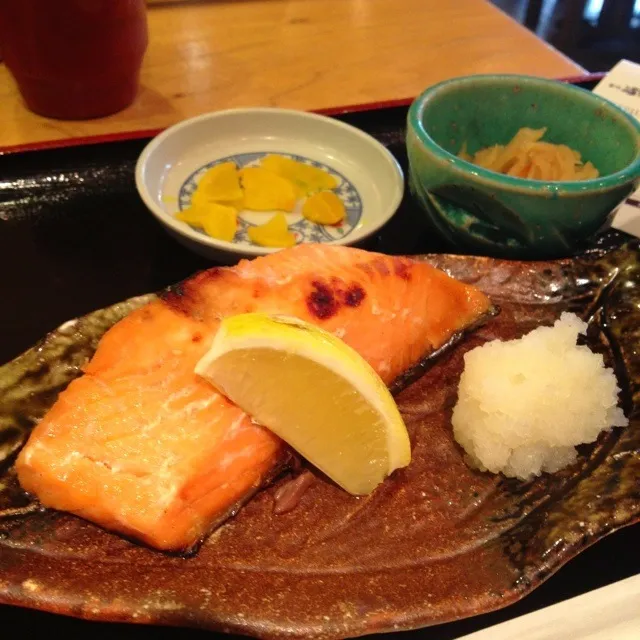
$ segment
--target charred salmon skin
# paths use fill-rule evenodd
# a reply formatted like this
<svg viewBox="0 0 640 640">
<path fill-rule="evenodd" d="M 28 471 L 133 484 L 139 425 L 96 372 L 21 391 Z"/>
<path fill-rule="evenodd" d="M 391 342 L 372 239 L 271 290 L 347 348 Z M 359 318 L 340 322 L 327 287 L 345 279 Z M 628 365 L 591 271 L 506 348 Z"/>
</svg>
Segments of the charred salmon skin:
<svg viewBox="0 0 640 640">
<path fill-rule="evenodd" d="M 70 383 L 35 429 L 15 462 L 21 486 L 46 506 L 71 513 L 162 550 L 189 550 L 273 477 L 287 460 L 287 449 L 275 435 L 261 427 L 194 373 L 197 362 L 209 349 L 222 317 L 249 312 L 277 313 L 297 317 L 327 329 L 359 352 L 388 384 L 458 332 L 478 322 L 492 308 L 489 299 L 478 289 L 460 282 L 424 262 L 334 246 L 306 244 L 227 268 L 211 268 L 165 291 L 157 299 L 127 316 L 105 333 L 82 376 Z"/>
</svg>

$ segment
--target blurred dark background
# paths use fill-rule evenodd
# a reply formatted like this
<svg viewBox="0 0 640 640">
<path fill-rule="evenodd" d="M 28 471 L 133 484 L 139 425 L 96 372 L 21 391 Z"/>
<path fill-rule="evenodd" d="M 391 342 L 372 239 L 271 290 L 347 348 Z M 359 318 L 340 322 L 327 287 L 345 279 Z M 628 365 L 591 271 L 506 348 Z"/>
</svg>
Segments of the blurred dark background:
<svg viewBox="0 0 640 640">
<path fill-rule="evenodd" d="M 559 50 L 591 72 L 607 71 L 619 60 L 623 58 L 640 63 L 640 0 L 492 0 L 492 2 Z"/>
</svg>

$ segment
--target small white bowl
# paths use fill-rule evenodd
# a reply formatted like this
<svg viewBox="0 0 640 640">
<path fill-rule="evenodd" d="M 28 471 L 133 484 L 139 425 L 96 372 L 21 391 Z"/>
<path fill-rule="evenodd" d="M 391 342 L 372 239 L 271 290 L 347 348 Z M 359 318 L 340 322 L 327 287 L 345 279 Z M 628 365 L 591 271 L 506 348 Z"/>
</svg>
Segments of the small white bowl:
<svg viewBox="0 0 640 640">
<path fill-rule="evenodd" d="M 191 195 L 200 176 L 213 165 L 221 161 L 234 160 L 240 167 L 256 163 L 267 153 L 283 154 L 323 168 L 335 176 L 339 184 L 336 191 L 346 205 L 347 217 L 341 227 L 331 227 L 312 223 L 302 217 L 298 211 L 287 215 L 288 222 L 299 241 L 325 242 L 331 244 L 353 244 L 376 232 L 396 211 L 401 201 L 404 189 L 403 174 L 396 160 L 386 148 L 369 135 L 356 128 L 329 117 L 300 111 L 270 108 L 250 108 L 213 112 L 180 122 L 157 136 L 145 147 L 136 165 L 136 187 L 146 206 L 179 242 L 200 254 L 216 260 L 226 260 L 267 254 L 278 250 L 254 245 L 247 239 L 246 228 L 270 219 L 263 213 L 241 212 L 239 230 L 233 242 L 219 241 L 174 218 L 175 214 L 189 205 Z"/>
</svg>

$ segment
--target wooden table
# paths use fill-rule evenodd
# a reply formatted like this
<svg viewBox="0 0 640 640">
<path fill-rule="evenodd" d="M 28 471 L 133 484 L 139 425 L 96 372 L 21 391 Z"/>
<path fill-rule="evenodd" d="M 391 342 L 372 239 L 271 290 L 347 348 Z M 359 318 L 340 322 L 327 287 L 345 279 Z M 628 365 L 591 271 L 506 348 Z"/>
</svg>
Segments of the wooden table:
<svg viewBox="0 0 640 640">
<path fill-rule="evenodd" d="M 5 65 L 0 64 L 0 147 L 163 127 L 202 112 L 230 107 L 266 105 L 307 109 L 315 109 L 412 97 L 431 84 L 453 76 L 490 72 L 510 72 L 552 77 L 572 76 L 584 71 L 485 0 L 221 0 L 195 2 L 150 2 L 148 15 L 150 42 L 142 71 L 140 94 L 134 104 L 116 115 L 90 121 L 55 121 L 28 112 Z"/>
</svg>

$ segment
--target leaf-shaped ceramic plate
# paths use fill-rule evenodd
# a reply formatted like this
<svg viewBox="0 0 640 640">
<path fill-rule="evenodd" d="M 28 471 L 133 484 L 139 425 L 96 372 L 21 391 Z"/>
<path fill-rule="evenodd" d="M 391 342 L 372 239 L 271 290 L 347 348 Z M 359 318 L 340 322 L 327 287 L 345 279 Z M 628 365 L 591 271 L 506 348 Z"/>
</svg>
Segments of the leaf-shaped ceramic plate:
<svg viewBox="0 0 640 640">
<path fill-rule="evenodd" d="M 53 333 L 34 349 L 0 369 L 1 470 L 0 517 L 0 601 L 88 618 L 196 626 L 268 637 L 332 638 L 430 625 L 503 607 L 527 594 L 583 548 L 619 527 L 633 523 L 640 516 L 640 449 L 639 396 L 640 268 L 638 244 L 635 240 L 611 252 L 570 261 L 521 263 L 457 256 L 428 256 L 424 259 L 486 290 L 502 308 L 501 314 L 426 368 L 424 375 L 397 396 L 412 438 L 413 462 L 367 498 L 357 499 L 317 477 L 294 510 L 281 516 L 273 513 L 274 492 L 286 477 L 257 495 L 237 516 L 213 534 L 196 555 L 188 558 L 162 555 L 66 514 L 35 509 L 18 490 L 10 463 L 33 422 L 51 405 L 57 391 L 74 377 L 106 328 L 144 300 L 139 298 L 90 315 Z M 588 340 L 615 367 L 622 389 L 622 402 L 632 424 L 582 448 L 579 461 L 568 470 L 524 483 L 470 470 L 451 436 L 450 415 L 465 351 L 487 339 L 516 337 L 541 324 L 550 324 L 563 309 L 571 309 L 590 320 Z"/>
</svg>

